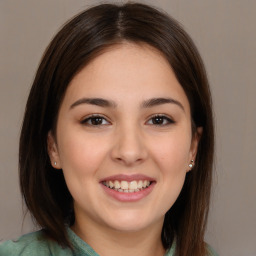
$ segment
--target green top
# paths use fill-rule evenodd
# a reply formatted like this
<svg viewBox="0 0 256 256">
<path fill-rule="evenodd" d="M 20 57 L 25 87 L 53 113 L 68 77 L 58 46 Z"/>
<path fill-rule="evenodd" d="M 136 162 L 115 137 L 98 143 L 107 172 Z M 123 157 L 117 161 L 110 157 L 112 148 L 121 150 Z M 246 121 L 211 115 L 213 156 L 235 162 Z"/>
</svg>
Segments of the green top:
<svg viewBox="0 0 256 256">
<path fill-rule="evenodd" d="M 70 228 L 67 229 L 69 238 L 72 243 L 74 247 L 74 252 L 69 249 L 64 249 L 56 242 L 44 239 L 42 230 L 21 236 L 18 240 L 14 241 L 7 241 L 0 245 L 0 255 L 3 256 L 55 256 L 59 255 L 64 256 L 99 256 L 91 247 L 75 234 Z M 174 256 L 175 246 L 172 246 L 172 248 L 168 250 L 165 256 Z M 209 256 L 218 256 L 209 246 L 208 248 L 209 252 Z"/>
</svg>

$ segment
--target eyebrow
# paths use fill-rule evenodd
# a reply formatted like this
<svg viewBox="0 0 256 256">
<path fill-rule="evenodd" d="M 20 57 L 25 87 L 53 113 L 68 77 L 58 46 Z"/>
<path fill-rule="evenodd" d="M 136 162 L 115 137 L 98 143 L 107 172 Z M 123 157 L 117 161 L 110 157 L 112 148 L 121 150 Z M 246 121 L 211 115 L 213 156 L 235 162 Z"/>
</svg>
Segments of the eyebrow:
<svg viewBox="0 0 256 256">
<path fill-rule="evenodd" d="M 176 104 L 178 106 L 184 111 L 184 106 L 178 101 L 172 98 L 151 98 L 153 99 L 144 100 L 146 101 L 142 102 L 141 107 L 143 108 L 147 108 L 156 106 L 164 104 Z"/>
<path fill-rule="evenodd" d="M 115 108 L 118 106 L 117 105 L 114 101 L 101 98 L 81 98 L 73 103 L 70 107 L 70 109 L 74 109 L 73 108 L 82 104 L 96 105 L 97 106 L 109 108 Z M 174 99 L 170 98 L 154 98 L 150 99 L 143 101 L 140 107 L 143 108 L 148 108 L 165 104 L 174 104 L 178 106 L 184 111 L 184 106 L 178 101 Z"/>
<path fill-rule="evenodd" d="M 100 98 L 82 98 L 78 100 L 71 105 L 70 108 L 71 109 L 79 105 L 83 104 L 87 104 L 94 105 L 102 107 L 108 107 L 115 108 L 117 107 L 116 103 L 110 100 L 108 100 Z"/>
</svg>

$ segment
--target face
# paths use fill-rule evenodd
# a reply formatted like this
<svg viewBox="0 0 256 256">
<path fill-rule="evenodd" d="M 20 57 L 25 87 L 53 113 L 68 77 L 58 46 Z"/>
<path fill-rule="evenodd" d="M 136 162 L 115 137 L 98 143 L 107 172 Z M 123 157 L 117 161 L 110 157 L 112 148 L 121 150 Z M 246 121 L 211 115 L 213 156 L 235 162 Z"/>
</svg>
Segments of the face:
<svg viewBox="0 0 256 256">
<path fill-rule="evenodd" d="M 57 123 L 56 139 L 49 132 L 48 141 L 48 148 L 50 157 L 54 167 L 62 169 L 69 190 L 74 200 L 76 223 L 122 231 L 136 231 L 151 227 L 159 227 L 163 222 L 165 213 L 171 208 L 178 196 L 183 186 L 186 173 L 190 170 L 189 163 L 195 158 L 198 141 L 198 136 L 192 136 L 191 129 L 190 107 L 186 95 L 165 58 L 156 50 L 146 45 L 142 46 L 126 43 L 109 49 L 92 61 L 76 75 L 69 85 L 59 112 Z"/>
</svg>

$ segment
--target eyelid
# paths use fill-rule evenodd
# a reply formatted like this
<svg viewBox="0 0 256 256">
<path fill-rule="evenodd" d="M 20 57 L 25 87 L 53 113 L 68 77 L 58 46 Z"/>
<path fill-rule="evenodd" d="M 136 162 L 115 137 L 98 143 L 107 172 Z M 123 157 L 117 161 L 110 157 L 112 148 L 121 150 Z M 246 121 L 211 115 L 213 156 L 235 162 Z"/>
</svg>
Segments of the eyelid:
<svg viewBox="0 0 256 256">
<path fill-rule="evenodd" d="M 81 124 L 89 126 L 96 127 L 105 126 L 111 124 L 111 123 L 108 118 L 101 114 L 90 114 L 90 115 L 83 117 L 80 121 Z M 149 125 L 158 126 L 167 126 L 176 123 L 173 118 L 166 114 L 155 114 L 153 115 L 152 115 L 147 119 L 146 124 L 151 120 L 158 117 L 162 118 L 169 123 L 166 124 L 155 124 L 153 123 Z M 97 125 L 89 124 L 85 123 L 89 120 L 94 118 L 100 118 L 108 122 L 108 124 L 101 124 Z"/>
<path fill-rule="evenodd" d="M 169 125 L 174 124 L 176 123 L 174 119 L 175 118 L 170 117 L 169 115 L 163 114 L 155 114 L 151 116 L 150 116 L 147 122 L 150 120 L 154 119 L 152 118 L 160 117 L 168 121 L 168 123 L 166 124 L 152 124 L 150 125 L 159 126 L 165 126 Z"/>
<path fill-rule="evenodd" d="M 90 114 L 90 115 L 83 117 L 80 121 L 81 124 L 91 126 L 97 127 L 95 126 L 100 126 L 109 125 L 107 124 L 102 124 L 98 125 L 86 124 L 87 121 L 93 118 L 100 118 L 106 120 L 110 125 L 110 120 L 109 122 L 108 118 L 101 114 Z"/>
</svg>

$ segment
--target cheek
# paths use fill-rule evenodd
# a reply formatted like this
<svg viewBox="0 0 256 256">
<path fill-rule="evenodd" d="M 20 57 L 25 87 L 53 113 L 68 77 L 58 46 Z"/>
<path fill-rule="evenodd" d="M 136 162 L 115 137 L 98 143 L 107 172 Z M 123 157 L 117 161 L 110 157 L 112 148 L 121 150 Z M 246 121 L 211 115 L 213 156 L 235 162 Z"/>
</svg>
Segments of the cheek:
<svg viewBox="0 0 256 256">
<path fill-rule="evenodd" d="M 154 157 L 154 161 L 158 170 L 159 185 L 159 193 L 161 193 L 161 204 L 160 208 L 162 213 L 165 214 L 170 208 L 174 203 L 178 197 L 183 186 L 186 175 L 188 168 L 188 163 L 190 147 L 190 134 L 183 133 L 182 136 L 178 136 L 176 133 L 165 137 L 165 139 L 162 138 L 155 146 L 150 148 L 154 150 L 150 153 Z"/>
<path fill-rule="evenodd" d="M 158 199 L 160 203 L 159 210 L 163 215 L 170 209 L 177 199 L 183 187 L 187 171 L 188 147 L 180 146 L 176 144 L 168 143 L 167 142 L 156 148 L 154 154 L 157 160 L 155 162 L 159 171 L 159 186 L 160 184 L 159 192 L 160 190 Z"/>
<path fill-rule="evenodd" d="M 61 137 L 63 138 L 60 144 L 60 157 L 62 168 L 65 173 L 71 172 L 73 176 L 75 174 L 79 176 L 81 175 L 85 176 L 90 175 L 96 171 L 100 164 L 103 160 L 105 156 L 106 149 L 99 145 L 99 140 L 94 139 L 83 134 L 79 135 L 80 134 L 75 134 L 74 136 L 66 134 L 68 135 Z"/>
<path fill-rule="evenodd" d="M 106 148 L 99 146 L 99 141 L 82 133 L 78 134 L 70 134 L 66 133 L 65 136 L 60 137 L 62 138 L 59 144 L 59 150 L 61 164 L 66 183 L 71 194 L 74 199 L 74 201 L 79 202 L 90 201 L 91 194 L 95 194 L 95 179 L 97 179 L 98 170 L 99 170 L 106 155 Z M 88 188 L 85 190 L 84 188 Z"/>
<path fill-rule="evenodd" d="M 186 170 L 188 162 L 190 149 L 190 137 L 183 134 L 183 136 L 170 136 L 164 139 L 163 139 L 156 144 L 153 145 L 155 146 L 150 148 L 154 149 L 150 152 L 154 156 L 155 160 L 161 168 L 160 169 L 165 172 L 170 173 L 170 172 L 174 173 Z"/>
</svg>

